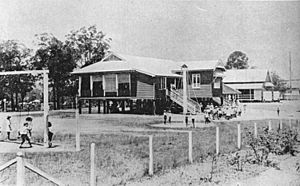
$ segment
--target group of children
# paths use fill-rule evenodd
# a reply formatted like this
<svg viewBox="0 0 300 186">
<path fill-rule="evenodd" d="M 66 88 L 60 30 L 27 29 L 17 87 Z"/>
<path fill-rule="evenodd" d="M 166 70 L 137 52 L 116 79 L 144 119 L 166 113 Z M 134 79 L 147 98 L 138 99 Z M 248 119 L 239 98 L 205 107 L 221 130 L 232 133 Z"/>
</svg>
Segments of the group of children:
<svg viewBox="0 0 300 186">
<path fill-rule="evenodd" d="M 211 122 L 211 120 L 219 119 L 224 118 L 227 120 L 229 120 L 238 116 L 241 116 L 242 112 L 242 107 L 241 109 L 240 105 L 234 104 L 226 104 L 223 106 L 213 106 L 213 104 L 210 104 L 209 106 L 208 104 L 204 111 L 204 119 L 206 124 Z"/>
<path fill-rule="evenodd" d="M 172 115 L 170 110 L 168 111 L 165 110 L 163 114 L 164 123 L 166 126 L 167 122 L 170 124 L 171 124 L 172 120 Z M 191 120 L 193 128 L 195 128 L 195 114 L 186 114 L 185 119 L 185 123 L 187 128 L 189 125 L 189 118 L 191 118 Z"/>
<path fill-rule="evenodd" d="M 31 143 L 33 124 L 32 125 L 33 118 L 31 117 L 26 117 L 25 122 L 22 126 L 18 131 L 18 138 L 22 138 L 20 139 L 22 140 L 20 145 L 19 148 L 24 148 L 23 145 L 27 140 L 30 149 L 32 147 L 32 143 Z M 4 130 L 0 130 L 0 132 L 6 131 L 7 135 L 7 140 L 11 140 L 11 136 L 10 135 L 13 130 L 12 129 L 11 115 L 8 115 L 5 120 L 4 123 L 4 125 L 1 125 L 6 129 Z M 49 148 L 52 147 L 52 143 L 53 133 L 51 130 L 52 124 L 51 122 L 48 122 L 48 144 Z"/>
</svg>

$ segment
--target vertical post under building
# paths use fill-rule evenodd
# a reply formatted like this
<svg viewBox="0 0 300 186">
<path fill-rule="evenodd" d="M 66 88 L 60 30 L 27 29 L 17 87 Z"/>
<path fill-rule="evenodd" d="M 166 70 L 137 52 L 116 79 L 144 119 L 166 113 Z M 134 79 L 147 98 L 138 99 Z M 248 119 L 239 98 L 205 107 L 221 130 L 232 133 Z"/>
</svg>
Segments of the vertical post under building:
<svg viewBox="0 0 300 186">
<path fill-rule="evenodd" d="M 44 123 L 45 127 L 44 132 L 44 146 L 47 147 L 48 145 L 48 119 L 49 111 L 48 94 L 48 73 L 49 72 L 45 71 L 43 73 L 43 79 L 44 95 L 43 99 L 44 105 Z"/>
</svg>

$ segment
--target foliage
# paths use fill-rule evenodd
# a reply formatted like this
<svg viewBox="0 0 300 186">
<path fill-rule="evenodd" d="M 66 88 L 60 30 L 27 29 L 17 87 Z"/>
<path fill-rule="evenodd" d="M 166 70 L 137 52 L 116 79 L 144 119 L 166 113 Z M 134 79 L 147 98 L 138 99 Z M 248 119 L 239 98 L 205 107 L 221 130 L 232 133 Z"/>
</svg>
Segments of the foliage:
<svg viewBox="0 0 300 186">
<path fill-rule="evenodd" d="M 24 45 L 13 40 L 8 40 L 0 42 L 0 71 L 17 71 L 28 70 L 30 67 L 30 60 L 31 50 Z M 27 92 L 31 91 L 33 88 L 33 81 L 34 77 L 31 75 L 11 75 L 9 76 L 0 76 L 0 86 L 1 88 L 0 99 L 7 98 L 11 99 L 11 106 L 14 111 L 15 107 L 15 103 L 17 105 L 19 98 L 21 98 L 22 102 Z M 14 100 L 15 97 L 15 102 Z"/>
<path fill-rule="evenodd" d="M 109 43 L 110 43 L 111 39 L 106 39 L 105 35 L 102 31 L 98 31 L 95 25 L 94 25 L 87 28 L 85 27 L 80 28 L 79 30 L 73 31 L 66 36 L 67 37 L 66 41 L 66 45 L 72 49 L 72 53 L 78 67 L 83 67 L 92 64 L 101 60 L 105 55 L 105 54 L 110 47 Z"/>
<path fill-rule="evenodd" d="M 231 53 L 227 60 L 227 62 L 225 66 L 226 69 L 247 69 L 249 67 L 248 64 L 248 58 L 245 53 L 244 53 L 240 51 L 233 51 L 235 52 Z"/>
<path fill-rule="evenodd" d="M 60 108 L 61 98 L 64 96 L 74 96 L 75 98 L 76 93 L 76 89 L 74 81 L 71 76 L 71 73 L 76 66 L 72 53 L 72 49 L 64 43 L 51 34 L 44 33 L 44 34 L 37 35 L 38 43 L 39 48 L 37 50 L 33 59 L 34 60 L 33 64 L 34 68 L 39 70 L 42 69 L 49 69 L 49 75 L 50 85 L 53 89 L 53 95 L 55 104 L 53 109 Z"/>
<path fill-rule="evenodd" d="M 274 71 L 271 73 L 272 81 L 273 85 L 274 83 L 274 90 L 276 91 L 285 92 L 287 90 L 287 86 L 285 81 Z"/>
<path fill-rule="evenodd" d="M 269 154 L 272 153 L 276 155 L 281 155 L 289 153 L 293 156 L 295 155 L 296 149 L 295 151 L 295 146 L 298 142 L 297 137 L 298 136 L 297 131 L 295 131 L 288 129 L 280 129 L 276 131 L 273 130 L 269 131 L 268 128 L 265 128 L 263 133 L 259 136 L 255 137 L 252 132 L 248 131 L 246 137 L 246 143 L 250 146 L 252 151 L 254 155 L 252 161 L 251 159 L 251 163 L 263 164 L 264 165 L 268 166 L 272 163 L 269 159 Z"/>
</svg>

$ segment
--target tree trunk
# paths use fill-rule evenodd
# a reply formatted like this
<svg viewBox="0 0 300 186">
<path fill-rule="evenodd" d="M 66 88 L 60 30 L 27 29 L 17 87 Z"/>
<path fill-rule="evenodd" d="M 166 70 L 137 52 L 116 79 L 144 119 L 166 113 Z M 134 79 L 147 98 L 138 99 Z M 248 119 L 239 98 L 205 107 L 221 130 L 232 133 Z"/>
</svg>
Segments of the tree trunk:
<svg viewBox="0 0 300 186">
<path fill-rule="evenodd" d="M 11 108 L 13 112 L 15 110 L 14 99 L 13 92 L 11 89 L 10 95 L 11 103 Z"/>
<path fill-rule="evenodd" d="M 53 106 L 54 108 L 52 109 L 56 110 L 57 107 L 56 106 L 57 103 L 56 98 L 57 91 L 56 90 L 56 85 L 57 84 L 53 83 Z"/>
</svg>

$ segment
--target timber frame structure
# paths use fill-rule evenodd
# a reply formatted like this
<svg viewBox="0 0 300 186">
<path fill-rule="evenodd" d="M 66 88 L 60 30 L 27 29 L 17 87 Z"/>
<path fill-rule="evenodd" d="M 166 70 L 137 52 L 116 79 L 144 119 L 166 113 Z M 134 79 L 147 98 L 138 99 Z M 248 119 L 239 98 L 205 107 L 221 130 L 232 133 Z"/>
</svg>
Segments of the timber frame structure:
<svg viewBox="0 0 300 186">
<path fill-rule="evenodd" d="M 177 62 L 169 60 L 151 58 L 116 54 L 110 53 L 101 61 L 80 69 L 75 70 L 72 74 L 78 76 L 78 98 L 79 114 L 84 106 L 88 106 L 88 113 L 92 113 L 92 106 L 98 106 L 97 113 L 124 113 L 147 114 L 162 114 L 165 110 L 169 110 L 181 112 L 184 104 L 182 83 L 183 63 L 187 66 L 188 73 L 187 80 L 188 93 L 187 109 L 188 112 L 201 112 L 201 107 L 199 103 L 204 103 L 213 102 L 216 97 L 222 100 L 222 74 L 225 70 L 223 63 L 219 60 L 209 61 L 195 61 Z"/>
<path fill-rule="evenodd" d="M 43 92 L 44 98 L 43 96 L 44 110 L 43 108 L 44 112 L 43 114 L 44 116 L 44 127 L 45 125 L 44 132 L 44 146 L 47 147 L 48 145 L 48 125 L 49 107 L 49 96 L 48 98 L 49 93 L 48 84 L 49 84 L 48 79 L 49 70 L 32 70 L 30 71 L 12 71 L 0 72 L 0 76 L 3 75 L 3 76 L 10 75 L 17 75 L 26 74 L 30 74 L 34 75 L 43 74 Z"/>
</svg>

